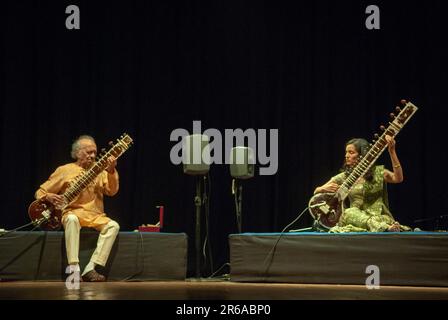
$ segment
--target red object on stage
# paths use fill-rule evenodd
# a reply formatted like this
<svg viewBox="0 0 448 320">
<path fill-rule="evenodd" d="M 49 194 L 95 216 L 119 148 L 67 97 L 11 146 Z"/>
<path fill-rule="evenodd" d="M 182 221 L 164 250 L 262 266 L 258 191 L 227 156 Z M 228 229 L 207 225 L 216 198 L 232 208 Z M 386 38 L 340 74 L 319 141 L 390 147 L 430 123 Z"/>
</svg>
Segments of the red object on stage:
<svg viewBox="0 0 448 320">
<path fill-rule="evenodd" d="M 143 232 L 160 232 L 160 230 L 163 226 L 164 208 L 164 206 L 157 206 L 158 209 L 159 207 L 159 222 L 155 225 L 147 224 L 149 225 L 143 225 L 138 227 L 138 231 Z"/>
<path fill-rule="evenodd" d="M 139 226 L 138 229 L 140 232 L 160 232 L 160 227 L 158 226 L 152 225 L 154 226 Z"/>
<path fill-rule="evenodd" d="M 160 228 L 164 227 L 163 226 L 164 210 L 164 206 L 158 206 L 159 210 L 159 216 Z"/>
</svg>

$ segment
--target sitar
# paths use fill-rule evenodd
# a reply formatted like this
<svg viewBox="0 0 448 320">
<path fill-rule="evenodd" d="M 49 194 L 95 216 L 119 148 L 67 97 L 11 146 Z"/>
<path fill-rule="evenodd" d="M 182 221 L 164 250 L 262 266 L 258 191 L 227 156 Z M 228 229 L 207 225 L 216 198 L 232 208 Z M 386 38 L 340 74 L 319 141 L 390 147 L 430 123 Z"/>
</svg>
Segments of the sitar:
<svg viewBox="0 0 448 320">
<path fill-rule="evenodd" d="M 108 151 L 103 153 L 101 156 L 90 168 L 79 175 L 72 181 L 62 195 L 64 199 L 62 206 L 55 207 L 53 204 L 46 200 L 41 199 L 33 201 L 28 208 L 28 213 L 30 218 L 34 225 L 38 226 L 44 230 L 60 230 L 62 223 L 62 214 L 64 209 L 77 198 L 79 194 L 89 186 L 101 172 L 107 168 L 108 163 L 107 159 L 111 156 L 113 156 L 117 159 L 132 145 L 133 140 L 128 134 L 124 133 L 115 143 L 111 143 L 111 147 Z"/>
<path fill-rule="evenodd" d="M 397 106 L 395 111 L 399 114 L 390 113 L 392 119 L 387 128 L 383 126 L 379 127 L 384 131 L 381 135 L 375 134 L 376 139 L 370 146 L 367 153 L 362 157 L 344 180 L 335 193 L 328 192 L 315 194 L 310 200 L 308 207 L 311 215 L 324 229 L 330 229 L 336 225 L 344 211 L 344 201 L 357 181 L 366 174 L 387 147 L 386 135 L 395 137 L 418 109 L 415 105 L 402 99 L 400 103 L 404 106 L 403 109 Z"/>
</svg>

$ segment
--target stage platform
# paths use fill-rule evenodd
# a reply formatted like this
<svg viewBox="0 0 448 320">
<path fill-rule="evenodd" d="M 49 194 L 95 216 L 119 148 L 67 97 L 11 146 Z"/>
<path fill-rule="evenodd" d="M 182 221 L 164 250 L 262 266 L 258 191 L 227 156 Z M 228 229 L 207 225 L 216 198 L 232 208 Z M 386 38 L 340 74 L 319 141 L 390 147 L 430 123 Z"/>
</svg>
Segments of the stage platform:
<svg viewBox="0 0 448 320">
<path fill-rule="evenodd" d="M 107 276 L 108 280 L 116 281 L 125 280 L 149 281 L 156 280 L 182 280 L 186 279 L 188 239 L 186 233 L 126 232 L 120 232 L 114 244 L 107 264 L 103 271 Z M 0 237 L 0 281 L 14 281 L 37 280 L 41 281 L 56 280 L 64 281 L 67 277 L 65 270 L 67 264 L 64 233 L 60 231 L 56 232 L 32 231 L 33 232 L 16 232 Z M 79 255 L 81 269 L 87 264 L 96 246 L 98 236 L 98 232 L 82 229 Z"/>
<path fill-rule="evenodd" d="M 229 236 L 230 257 L 231 271 L 230 277 L 233 282 L 280 282 L 287 283 L 365 285 L 367 277 L 371 275 L 372 271 L 366 272 L 368 266 L 378 266 L 380 285 L 400 286 L 448 287 L 448 233 L 444 232 L 363 233 L 354 233 L 338 234 L 305 232 L 303 233 L 256 233 L 234 234 Z"/>
<path fill-rule="evenodd" d="M 284 315 L 285 307 L 294 314 L 301 300 L 308 300 L 301 310 L 308 310 L 311 306 L 309 300 L 437 300 L 448 300 L 448 287 L 413 287 L 383 286 L 378 290 L 369 290 L 363 285 L 340 285 L 306 284 L 274 283 L 247 283 L 223 281 L 166 281 L 126 282 L 80 283 L 79 290 L 71 290 L 67 289 L 64 282 L 32 281 L 16 281 L 0 283 L 0 300 L 27 300 L 40 301 L 33 307 L 38 308 L 43 300 L 48 300 L 52 305 L 45 305 L 54 308 L 53 300 L 115 300 L 111 302 L 114 306 L 117 300 L 145 300 L 142 305 L 131 305 L 138 310 L 145 310 L 149 307 L 163 310 L 167 316 L 176 313 L 164 308 L 166 306 L 159 300 L 175 300 L 175 306 L 183 305 L 183 300 L 202 300 L 195 305 L 208 305 L 204 300 L 229 300 L 233 301 L 240 300 L 246 301 L 238 304 L 260 304 L 264 305 L 273 303 L 263 300 L 296 300 L 286 305 L 272 305 L 272 313 L 280 313 L 279 316 Z M 398 307 L 395 301 L 386 309 L 400 310 L 398 316 L 403 317 L 402 311 L 406 308 Z M 434 308 L 430 312 L 444 310 L 444 303 Z M 148 304 L 148 300 L 157 300 L 154 305 Z M 322 301 L 319 301 L 319 305 L 315 305 L 316 309 L 322 307 Z M 14 304 L 11 306 L 21 307 L 24 302 L 20 301 L 20 306 Z M 342 305 L 332 305 L 332 310 Z M 246 302 L 249 300 L 256 300 L 261 302 Z M 415 301 L 409 307 L 415 308 Z M 187 302 L 189 306 L 194 305 L 195 301 L 191 304 Z M 123 307 L 129 308 L 131 304 Z M 217 307 L 223 303 L 219 302 Z M 239 319 L 236 315 L 232 317 Z M 230 302 L 235 305 L 238 303 Z"/>
</svg>

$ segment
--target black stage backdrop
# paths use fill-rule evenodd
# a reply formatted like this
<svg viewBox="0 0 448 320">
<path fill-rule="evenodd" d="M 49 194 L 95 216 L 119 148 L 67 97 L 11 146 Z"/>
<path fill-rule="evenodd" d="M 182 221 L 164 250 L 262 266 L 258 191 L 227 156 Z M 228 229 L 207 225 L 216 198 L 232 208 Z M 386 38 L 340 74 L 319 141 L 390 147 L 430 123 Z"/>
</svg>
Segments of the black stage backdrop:
<svg viewBox="0 0 448 320">
<path fill-rule="evenodd" d="M 400 222 L 416 227 L 415 220 L 448 214 L 447 201 L 445 98 L 448 84 L 446 14 L 442 1 L 399 2 L 395 1 L 180 1 L 4 1 L 1 6 L 1 139 L 2 207 L 0 211 L 0 227 L 9 229 L 28 223 L 27 208 L 37 188 L 57 166 L 71 161 L 69 154 L 72 140 L 81 133 L 95 136 L 99 149 L 126 131 L 134 138 L 135 144 L 118 162 L 122 188 L 118 195 L 105 201 L 106 212 L 120 223 L 122 230 L 134 230 L 139 224 L 157 222 L 156 205 L 165 205 L 165 232 L 186 232 L 190 239 L 190 272 L 194 266 L 194 210 L 195 178 L 183 174 L 181 166 L 170 163 L 171 132 L 178 127 L 192 131 L 192 120 L 202 120 L 202 129 L 279 129 L 279 166 L 276 176 L 255 176 L 243 184 L 243 232 L 279 232 L 305 208 L 314 188 L 338 172 L 344 156 L 344 142 L 353 137 L 371 138 L 381 124 L 387 124 L 389 114 L 403 97 L 421 108 L 397 138 L 397 149 L 406 177 L 402 184 L 389 186 L 391 210 Z M 210 172 L 211 190 L 208 243 L 212 246 L 213 271 L 228 261 L 228 235 L 237 231 L 229 165 L 213 165 Z M 376 4 L 380 10 L 380 31 L 365 28 L 366 6 Z M 66 6 L 77 4 L 80 10 L 80 30 L 66 30 Z M 308 227 L 312 221 L 307 213 L 292 228 Z M 379 161 L 391 168 L 387 151 Z M 211 269 L 208 257 L 202 274 L 209 276 Z"/>
</svg>

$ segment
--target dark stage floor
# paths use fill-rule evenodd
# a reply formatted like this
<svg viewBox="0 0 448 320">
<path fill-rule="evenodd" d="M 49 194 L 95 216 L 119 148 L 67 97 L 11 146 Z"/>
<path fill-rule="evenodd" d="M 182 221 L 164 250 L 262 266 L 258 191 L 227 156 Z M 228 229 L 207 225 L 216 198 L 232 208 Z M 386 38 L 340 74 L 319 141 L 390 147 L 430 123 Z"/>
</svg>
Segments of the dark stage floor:
<svg viewBox="0 0 448 320">
<path fill-rule="evenodd" d="M 335 300 L 339 299 L 358 300 L 406 300 L 413 299 L 424 300 L 429 299 L 433 300 L 448 299 L 448 288 L 438 287 L 414 287 L 384 286 L 379 289 L 368 289 L 364 286 L 356 285 L 295 284 L 275 283 L 239 283 L 227 281 L 206 281 L 188 280 L 186 281 L 171 281 L 85 283 L 81 283 L 79 290 L 71 290 L 67 289 L 64 282 L 42 282 L 38 281 L 32 282 L 27 281 L 7 282 L 0 283 L 0 299 L 51 300 L 109 300 L 113 299 L 124 300 Z"/>
</svg>

